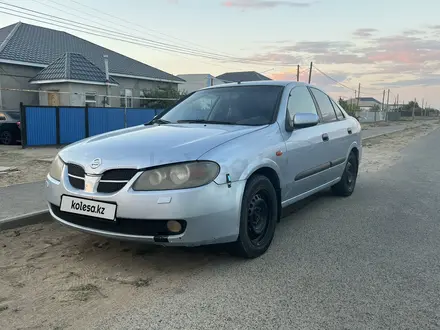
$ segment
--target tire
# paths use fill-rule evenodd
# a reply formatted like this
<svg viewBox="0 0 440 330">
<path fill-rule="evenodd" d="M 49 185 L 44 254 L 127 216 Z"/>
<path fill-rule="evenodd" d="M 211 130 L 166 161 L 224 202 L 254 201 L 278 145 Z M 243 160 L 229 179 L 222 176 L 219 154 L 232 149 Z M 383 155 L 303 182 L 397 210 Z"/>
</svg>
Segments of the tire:
<svg viewBox="0 0 440 330">
<path fill-rule="evenodd" d="M 240 221 L 240 228 L 238 240 L 230 245 L 230 250 L 231 254 L 245 258 L 255 258 L 260 256 L 265 253 L 271 244 L 274 236 L 277 221 L 278 209 L 278 203 L 276 191 L 271 182 L 268 178 L 262 175 L 254 175 L 247 182 L 242 201 Z"/>
<path fill-rule="evenodd" d="M 346 163 L 343 174 L 340 181 L 336 184 L 332 186 L 332 191 L 335 195 L 345 197 L 351 196 L 354 191 L 356 183 L 358 172 L 358 161 L 356 155 L 352 152 L 351 152 Z"/>
<path fill-rule="evenodd" d="M 13 134 L 9 131 L 7 130 L 5 130 L 0 133 L 0 142 L 1 144 L 10 145 L 14 144 L 15 141 L 14 140 Z"/>
</svg>

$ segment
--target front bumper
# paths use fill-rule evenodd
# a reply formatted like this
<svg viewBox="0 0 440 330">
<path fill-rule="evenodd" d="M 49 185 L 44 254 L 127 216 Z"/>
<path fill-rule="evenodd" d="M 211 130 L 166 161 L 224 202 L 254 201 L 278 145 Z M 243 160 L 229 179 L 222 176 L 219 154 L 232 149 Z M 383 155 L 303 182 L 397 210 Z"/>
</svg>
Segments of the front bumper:
<svg viewBox="0 0 440 330">
<path fill-rule="evenodd" d="M 198 188 L 169 191 L 143 192 L 134 191 L 130 188 L 135 178 L 122 189 L 116 193 L 111 194 L 97 193 L 88 193 L 71 186 L 65 169 L 59 182 L 47 175 L 46 182 L 46 195 L 51 216 L 56 220 L 65 225 L 85 232 L 117 239 L 165 245 L 190 246 L 231 242 L 238 239 L 241 203 L 245 185 L 245 181 L 233 182 L 230 188 L 225 184 L 219 185 L 214 182 Z M 63 195 L 117 204 L 116 222 L 86 217 L 60 211 L 61 199 Z M 168 220 L 177 220 L 182 221 L 186 224 L 185 229 L 180 235 L 165 235 L 145 234 L 145 230 L 136 231 L 136 225 L 145 229 Z"/>
</svg>

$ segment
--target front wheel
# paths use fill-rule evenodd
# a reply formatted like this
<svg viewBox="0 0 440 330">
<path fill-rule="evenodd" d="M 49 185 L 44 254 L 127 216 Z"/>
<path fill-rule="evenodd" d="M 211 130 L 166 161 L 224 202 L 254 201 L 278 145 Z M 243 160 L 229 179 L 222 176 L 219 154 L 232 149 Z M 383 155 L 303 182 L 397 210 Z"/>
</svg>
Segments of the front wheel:
<svg viewBox="0 0 440 330">
<path fill-rule="evenodd" d="M 358 163 L 356 155 L 352 151 L 349 156 L 342 176 L 340 181 L 332 187 L 332 190 L 335 195 L 346 197 L 350 196 L 353 192 L 355 187 L 358 173 Z"/>
<path fill-rule="evenodd" d="M 274 236 L 277 219 L 278 209 L 278 204 L 276 191 L 271 182 L 267 177 L 261 175 L 257 175 L 250 178 L 246 186 L 242 202 L 240 221 L 240 227 L 239 236 L 236 242 L 231 245 L 231 252 L 235 255 L 247 258 L 255 258 L 265 253 L 271 244 Z"/>
</svg>

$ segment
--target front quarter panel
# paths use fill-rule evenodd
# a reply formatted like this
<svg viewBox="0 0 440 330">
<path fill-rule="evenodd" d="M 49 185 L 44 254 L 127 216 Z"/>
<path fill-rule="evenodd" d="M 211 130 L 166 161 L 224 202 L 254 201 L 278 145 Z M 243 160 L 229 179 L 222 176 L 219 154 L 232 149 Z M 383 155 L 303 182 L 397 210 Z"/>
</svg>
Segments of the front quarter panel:
<svg viewBox="0 0 440 330">
<path fill-rule="evenodd" d="M 199 160 L 211 160 L 215 161 L 219 164 L 221 169 L 219 174 L 215 180 L 216 184 L 223 184 L 227 183 L 227 175 L 231 177 L 231 182 L 245 180 L 253 173 L 260 168 L 264 167 L 268 167 L 274 170 L 278 175 L 281 182 L 281 169 L 287 160 L 283 157 L 277 156 L 277 152 L 285 153 L 285 144 L 280 133 L 278 124 L 275 123 L 265 128 L 251 133 L 230 141 L 211 150 L 200 157 Z"/>
</svg>

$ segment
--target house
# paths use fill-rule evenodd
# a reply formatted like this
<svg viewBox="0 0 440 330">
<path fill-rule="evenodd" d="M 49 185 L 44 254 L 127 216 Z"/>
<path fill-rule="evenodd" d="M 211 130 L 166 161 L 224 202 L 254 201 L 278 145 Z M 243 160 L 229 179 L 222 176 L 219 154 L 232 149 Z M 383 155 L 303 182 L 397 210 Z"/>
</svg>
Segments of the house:
<svg viewBox="0 0 440 330">
<path fill-rule="evenodd" d="M 250 81 L 269 80 L 273 80 L 257 72 L 253 71 L 244 71 L 242 72 L 230 72 L 217 76 L 217 78 L 228 82 L 239 82 Z"/>
<path fill-rule="evenodd" d="M 135 98 L 144 96 L 146 92 L 158 89 L 178 89 L 178 84 L 183 83 L 183 79 L 65 32 L 19 22 L 0 29 L 0 110 L 18 109 L 20 101 L 27 105 L 76 106 L 92 105 L 101 106 L 106 102 L 106 106 L 119 107 L 143 107 L 143 101 Z M 10 91 L 10 89 L 40 90 L 41 92 Z"/>
<path fill-rule="evenodd" d="M 210 74 L 181 74 L 176 76 L 186 81 L 183 83 L 178 85 L 179 92 L 184 92 L 189 93 L 193 92 L 202 88 L 222 84 L 224 84 L 226 81 L 217 78 Z"/>
<path fill-rule="evenodd" d="M 372 97 L 360 97 L 359 100 L 359 106 L 361 111 L 367 111 L 371 109 L 374 105 L 376 105 L 380 107 L 381 110 L 382 108 L 382 103 L 380 102 L 376 99 Z M 355 98 L 347 100 L 347 103 L 350 104 L 350 103 L 357 104 L 358 98 Z"/>
</svg>

